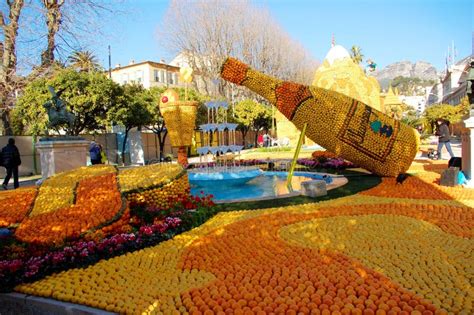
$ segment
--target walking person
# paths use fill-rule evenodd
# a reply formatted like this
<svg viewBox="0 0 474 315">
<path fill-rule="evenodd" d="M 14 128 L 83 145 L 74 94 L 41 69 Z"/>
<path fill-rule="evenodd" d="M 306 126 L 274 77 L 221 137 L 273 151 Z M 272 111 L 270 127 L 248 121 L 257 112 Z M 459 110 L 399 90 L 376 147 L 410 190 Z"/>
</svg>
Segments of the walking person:
<svg viewBox="0 0 474 315">
<path fill-rule="evenodd" d="M 435 135 L 438 136 L 438 145 L 437 149 L 438 153 L 438 159 L 442 159 L 442 152 L 443 146 L 446 146 L 446 148 L 451 157 L 455 157 L 451 147 L 450 140 L 450 131 L 448 125 L 448 123 L 443 119 L 439 119 L 436 121 L 437 127 L 437 129 Z"/>
<path fill-rule="evenodd" d="M 263 136 L 262 134 L 259 134 L 257 138 L 257 141 L 258 147 L 262 147 L 264 143 Z"/>
<path fill-rule="evenodd" d="M 94 141 L 92 141 L 89 148 L 90 157 L 91 163 L 92 165 L 101 164 L 101 150 L 99 144 L 98 144 Z"/>
<path fill-rule="evenodd" d="M 19 178 L 18 169 L 21 164 L 20 154 L 18 149 L 15 144 L 15 138 L 9 138 L 6 146 L 2 148 L 1 152 L 2 158 L 1 160 L 2 164 L 6 169 L 6 176 L 3 182 L 2 186 L 4 190 L 7 190 L 9 180 L 13 175 L 14 185 L 15 189 L 19 187 Z"/>
<path fill-rule="evenodd" d="M 269 147 L 270 145 L 270 137 L 266 132 L 263 136 L 263 146 L 265 147 Z"/>
</svg>

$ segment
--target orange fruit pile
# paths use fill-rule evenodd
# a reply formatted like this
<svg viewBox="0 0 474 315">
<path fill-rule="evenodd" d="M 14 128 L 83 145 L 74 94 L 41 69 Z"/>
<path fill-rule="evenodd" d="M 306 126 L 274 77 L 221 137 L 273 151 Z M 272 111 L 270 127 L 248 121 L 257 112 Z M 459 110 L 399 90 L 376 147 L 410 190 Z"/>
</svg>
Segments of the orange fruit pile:
<svg viewBox="0 0 474 315">
<path fill-rule="evenodd" d="M 21 222 L 30 211 L 37 194 L 37 188 L 19 188 L 21 189 L 0 192 L 0 227 L 4 227 Z"/>
<path fill-rule="evenodd" d="M 36 243 L 44 245 L 51 244 L 61 244 L 66 238 L 77 238 L 80 234 L 100 225 L 112 220 L 121 210 L 123 205 L 120 193 L 117 184 L 117 176 L 113 173 L 109 173 L 104 175 L 88 178 L 79 182 L 76 193 L 76 200 L 75 204 L 60 209 L 53 212 L 39 214 L 24 220 L 15 232 L 16 237 L 23 242 Z"/>
<path fill-rule="evenodd" d="M 420 170 L 401 185 L 385 179 L 378 187 L 357 195 L 315 203 L 260 210 L 227 212 L 220 213 L 201 226 L 158 245 L 101 262 L 83 269 L 73 269 L 30 284 L 25 284 L 15 287 L 20 292 L 83 304 L 119 313 L 214 314 L 399 314 L 407 315 L 452 314 L 473 315 L 474 293 L 472 289 L 472 271 L 474 267 L 474 213 L 468 203 L 472 201 L 472 190 L 437 186 L 432 182 L 439 179 L 439 169 Z"/>
</svg>

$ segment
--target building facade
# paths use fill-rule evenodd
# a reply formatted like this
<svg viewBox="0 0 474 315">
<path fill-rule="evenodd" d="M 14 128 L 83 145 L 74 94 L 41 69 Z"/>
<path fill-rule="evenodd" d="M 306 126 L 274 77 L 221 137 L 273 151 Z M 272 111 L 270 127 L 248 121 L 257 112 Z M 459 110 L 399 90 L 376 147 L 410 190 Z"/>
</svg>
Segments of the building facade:
<svg viewBox="0 0 474 315">
<path fill-rule="evenodd" d="M 461 103 L 462 98 L 466 96 L 467 83 L 466 78 L 468 74 L 470 61 L 474 57 L 470 55 L 448 67 L 444 75 L 440 80 L 440 82 L 436 83 L 427 94 L 426 99 L 426 106 L 442 103 L 445 104 L 457 105 Z"/>
<path fill-rule="evenodd" d="M 170 65 L 163 62 L 143 61 L 145 62 L 136 63 L 132 61 L 129 65 L 124 66 L 118 65 L 111 71 L 111 79 L 116 82 L 122 85 L 127 84 L 131 84 L 133 83 L 142 85 L 144 88 L 148 89 L 152 87 L 180 87 L 185 86 L 179 82 L 179 67 Z"/>
<path fill-rule="evenodd" d="M 402 103 L 407 105 L 412 108 L 416 111 L 417 115 L 421 115 L 424 112 L 425 108 L 426 100 L 425 96 L 419 96 L 417 95 L 411 96 L 399 95 L 400 99 Z"/>
</svg>

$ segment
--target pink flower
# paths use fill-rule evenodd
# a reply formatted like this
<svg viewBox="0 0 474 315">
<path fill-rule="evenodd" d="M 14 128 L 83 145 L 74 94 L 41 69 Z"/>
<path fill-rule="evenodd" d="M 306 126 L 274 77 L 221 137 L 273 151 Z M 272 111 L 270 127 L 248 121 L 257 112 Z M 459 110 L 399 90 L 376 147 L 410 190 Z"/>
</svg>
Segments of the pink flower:
<svg viewBox="0 0 474 315">
<path fill-rule="evenodd" d="M 63 253 L 59 252 L 55 252 L 54 254 L 53 252 L 51 259 L 54 264 L 57 264 L 64 261 L 65 259 L 65 257 Z"/>
<path fill-rule="evenodd" d="M 149 226 L 142 226 L 139 231 L 143 234 L 148 235 L 148 236 L 152 234 L 153 234 L 153 229 Z"/>
</svg>

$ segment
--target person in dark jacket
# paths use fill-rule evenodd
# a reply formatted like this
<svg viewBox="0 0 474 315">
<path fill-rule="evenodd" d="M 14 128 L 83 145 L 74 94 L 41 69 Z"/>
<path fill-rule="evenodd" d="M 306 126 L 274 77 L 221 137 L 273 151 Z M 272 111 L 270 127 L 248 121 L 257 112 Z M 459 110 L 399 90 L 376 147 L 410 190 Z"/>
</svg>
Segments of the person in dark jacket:
<svg viewBox="0 0 474 315">
<path fill-rule="evenodd" d="M 18 167 L 21 163 L 20 154 L 18 149 L 15 144 L 15 139 L 9 137 L 8 144 L 2 148 L 2 164 L 6 169 L 7 174 L 2 185 L 4 190 L 7 190 L 8 183 L 13 174 L 14 184 L 15 189 L 19 187 Z"/>
<path fill-rule="evenodd" d="M 90 157 L 91 163 L 92 165 L 101 164 L 101 149 L 99 145 L 94 141 L 92 141 L 89 148 Z"/>
<path fill-rule="evenodd" d="M 438 158 L 442 160 L 442 150 L 443 146 L 446 146 L 446 148 L 451 157 L 455 157 L 451 147 L 450 142 L 450 131 L 448 125 L 446 121 L 442 119 L 438 119 L 436 123 L 437 123 L 437 127 L 436 134 L 438 137 L 438 145 L 437 149 L 438 153 Z"/>
</svg>

